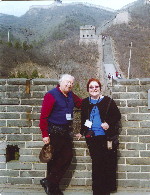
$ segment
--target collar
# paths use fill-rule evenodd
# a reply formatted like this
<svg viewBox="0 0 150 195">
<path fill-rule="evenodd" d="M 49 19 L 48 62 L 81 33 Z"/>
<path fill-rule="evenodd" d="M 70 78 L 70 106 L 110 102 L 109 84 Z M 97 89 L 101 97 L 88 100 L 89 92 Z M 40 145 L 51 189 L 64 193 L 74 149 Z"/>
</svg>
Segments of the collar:
<svg viewBox="0 0 150 195">
<path fill-rule="evenodd" d="M 68 97 L 70 92 L 70 90 L 67 95 L 64 95 L 60 89 L 59 87 L 60 87 L 59 83 L 56 87 L 59 92 L 65 97 Z"/>
</svg>

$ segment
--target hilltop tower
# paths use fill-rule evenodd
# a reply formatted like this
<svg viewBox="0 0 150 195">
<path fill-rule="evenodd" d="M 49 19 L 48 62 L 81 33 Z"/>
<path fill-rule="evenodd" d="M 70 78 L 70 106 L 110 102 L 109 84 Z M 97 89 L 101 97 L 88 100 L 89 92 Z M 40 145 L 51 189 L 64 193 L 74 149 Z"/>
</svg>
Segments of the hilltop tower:
<svg viewBox="0 0 150 195">
<path fill-rule="evenodd" d="M 150 4 L 150 0 L 144 0 L 144 4 L 147 4 L 145 5 Z"/>
<path fill-rule="evenodd" d="M 91 42 L 95 43 L 97 41 L 98 37 L 96 34 L 96 27 L 91 25 L 83 25 L 85 26 L 80 26 L 80 43 L 91 43 L 89 42 L 93 43 Z"/>
</svg>

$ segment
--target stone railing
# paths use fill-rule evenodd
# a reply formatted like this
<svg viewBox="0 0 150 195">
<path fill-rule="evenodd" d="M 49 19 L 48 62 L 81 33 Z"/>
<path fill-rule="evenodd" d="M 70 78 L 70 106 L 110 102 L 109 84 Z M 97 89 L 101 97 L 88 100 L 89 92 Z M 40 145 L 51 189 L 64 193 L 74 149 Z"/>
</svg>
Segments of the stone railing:
<svg viewBox="0 0 150 195">
<path fill-rule="evenodd" d="M 118 154 L 118 185 L 122 187 L 148 188 L 150 187 L 149 177 L 150 173 L 150 132 L 149 134 L 150 128 L 150 111 L 148 108 L 148 91 L 150 88 L 150 78 L 146 79 L 118 79 L 118 81 L 114 82 L 114 86 L 112 88 L 112 97 L 116 102 L 120 109 L 122 116 L 122 121 L 121 119 L 122 127 L 120 137 L 120 148 Z"/>
</svg>

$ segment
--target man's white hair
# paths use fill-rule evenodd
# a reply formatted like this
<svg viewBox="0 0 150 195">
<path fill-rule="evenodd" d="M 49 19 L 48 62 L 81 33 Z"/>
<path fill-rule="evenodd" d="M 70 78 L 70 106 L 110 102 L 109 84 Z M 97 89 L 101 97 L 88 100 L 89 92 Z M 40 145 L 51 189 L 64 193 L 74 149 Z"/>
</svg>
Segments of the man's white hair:
<svg viewBox="0 0 150 195">
<path fill-rule="evenodd" d="M 75 78 L 71 75 L 67 74 L 63 74 L 63 76 L 62 74 L 59 80 L 59 83 L 63 82 L 62 81 L 70 79 L 71 78 L 74 82 Z"/>
</svg>

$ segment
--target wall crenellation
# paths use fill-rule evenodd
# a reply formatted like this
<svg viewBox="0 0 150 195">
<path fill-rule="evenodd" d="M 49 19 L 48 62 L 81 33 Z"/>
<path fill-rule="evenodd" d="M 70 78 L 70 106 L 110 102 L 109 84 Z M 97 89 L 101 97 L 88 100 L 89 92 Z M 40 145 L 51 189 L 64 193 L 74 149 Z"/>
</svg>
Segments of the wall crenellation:
<svg viewBox="0 0 150 195">
<path fill-rule="evenodd" d="M 39 162 L 38 155 L 43 144 L 41 136 L 41 132 L 38 126 L 41 106 L 43 97 L 46 92 L 51 89 L 57 84 L 57 80 L 45 79 L 34 79 L 30 80 L 24 79 L 0 79 L 0 158 L 0 184 L 19 184 L 23 185 L 38 184 L 40 179 L 46 176 L 46 164 Z M 116 102 L 122 114 L 120 134 L 119 138 L 120 140 L 120 145 L 118 153 L 118 169 L 117 174 L 119 187 L 149 188 L 150 186 L 149 180 L 150 170 L 150 138 L 149 134 L 150 124 L 150 111 L 148 108 L 148 91 L 150 88 L 150 79 L 119 79 L 114 81 L 111 89 L 113 98 Z M 91 184 L 91 162 L 84 138 L 79 141 L 74 138 L 74 157 L 71 165 L 62 182 L 65 185 L 80 186 L 84 185 L 89 187 Z M 6 149 L 8 145 L 17 146 L 19 149 L 19 159 L 13 160 L 6 162 Z"/>
</svg>

